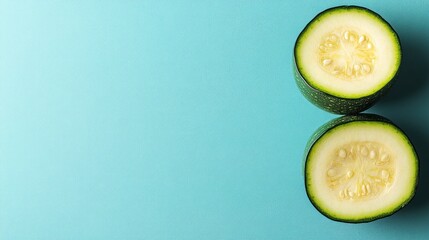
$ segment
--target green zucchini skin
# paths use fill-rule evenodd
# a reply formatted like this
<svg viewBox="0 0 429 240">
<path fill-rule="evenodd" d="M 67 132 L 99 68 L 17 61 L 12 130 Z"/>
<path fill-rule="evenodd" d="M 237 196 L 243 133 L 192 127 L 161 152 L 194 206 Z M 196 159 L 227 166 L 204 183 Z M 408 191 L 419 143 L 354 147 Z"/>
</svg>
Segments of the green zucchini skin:
<svg viewBox="0 0 429 240">
<path fill-rule="evenodd" d="M 376 92 L 370 95 L 357 98 L 344 98 L 332 95 L 310 84 L 301 74 L 297 65 L 297 46 L 301 37 L 307 30 L 312 23 L 318 20 L 319 17 L 327 12 L 343 8 L 356 8 L 361 9 L 375 16 L 388 25 L 393 34 L 397 36 L 399 49 L 401 49 L 401 43 L 398 35 L 391 25 L 378 14 L 369 9 L 358 6 L 339 6 L 337 7 L 333 7 L 321 12 L 308 23 L 299 35 L 294 45 L 293 64 L 293 68 L 295 81 L 300 91 L 307 100 L 321 109 L 335 114 L 348 115 L 360 113 L 368 109 L 378 102 L 380 98 L 386 94 L 396 80 L 398 74 L 398 70 L 393 77 L 388 83 Z M 402 51 L 400 50 L 399 55 L 401 62 L 402 56 Z M 399 64 L 398 68 L 399 70 L 400 62 Z"/>
<path fill-rule="evenodd" d="M 322 91 L 310 85 L 303 77 L 294 63 L 294 70 L 295 80 L 298 87 L 304 97 L 310 102 L 321 109 L 331 113 L 343 115 L 350 115 L 359 113 L 364 111 L 368 109 L 378 102 L 380 98 L 386 94 L 391 87 L 394 82 L 395 77 L 386 85 L 378 91 L 371 95 L 365 97 L 354 99 L 349 99 L 338 97 L 332 95 Z"/>
<path fill-rule="evenodd" d="M 348 115 L 336 118 L 326 123 L 317 129 L 309 139 L 305 148 L 303 162 L 304 160 L 304 179 L 305 183 L 306 193 L 312 205 L 322 214 L 328 218 L 334 221 L 348 223 L 365 223 L 369 222 L 390 216 L 398 211 L 407 205 L 411 201 L 415 194 L 417 187 L 418 183 L 419 171 L 419 165 L 418 156 L 416 152 L 414 147 L 409 139 L 406 135 L 400 128 L 387 118 L 375 114 L 371 114 L 361 113 L 363 114 Z M 415 188 L 409 198 L 404 201 L 401 205 L 394 209 L 390 211 L 382 213 L 379 215 L 367 218 L 359 219 L 349 219 L 337 218 L 329 213 L 320 208 L 313 198 L 309 192 L 307 188 L 307 169 L 308 157 L 311 150 L 315 143 L 326 133 L 332 130 L 341 125 L 353 122 L 357 122 L 361 121 L 365 122 L 372 121 L 381 122 L 392 126 L 395 128 L 405 136 L 408 142 L 406 143 L 411 146 L 414 151 L 414 158 L 416 161 L 417 169 L 415 182 L 416 182 Z"/>
</svg>

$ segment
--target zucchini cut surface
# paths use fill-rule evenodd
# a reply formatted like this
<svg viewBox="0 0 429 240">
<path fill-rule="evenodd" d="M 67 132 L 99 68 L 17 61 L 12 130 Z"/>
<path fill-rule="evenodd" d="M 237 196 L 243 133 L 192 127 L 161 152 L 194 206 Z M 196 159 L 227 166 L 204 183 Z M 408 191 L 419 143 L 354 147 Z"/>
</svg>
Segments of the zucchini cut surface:
<svg viewBox="0 0 429 240">
<path fill-rule="evenodd" d="M 411 143 L 405 134 L 397 127 L 389 121 L 377 116 L 364 114 L 357 117 L 353 116 L 346 116 L 319 129 L 309 145 L 305 160 L 305 180 L 307 195 L 314 206 L 324 215 L 334 220 L 346 222 L 367 222 L 390 215 L 400 209 L 413 197 L 417 183 L 418 171 L 418 158 Z"/>
<path fill-rule="evenodd" d="M 401 59 L 401 50 L 398 36 L 391 26 L 377 14 L 368 9 L 354 6 L 343 6 L 326 10 L 318 15 L 307 25 L 298 38 L 295 47 L 295 61 L 299 72 L 310 86 L 337 97 L 355 99 L 371 95 L 383 88 L 397 73 Z"/>
</svg>

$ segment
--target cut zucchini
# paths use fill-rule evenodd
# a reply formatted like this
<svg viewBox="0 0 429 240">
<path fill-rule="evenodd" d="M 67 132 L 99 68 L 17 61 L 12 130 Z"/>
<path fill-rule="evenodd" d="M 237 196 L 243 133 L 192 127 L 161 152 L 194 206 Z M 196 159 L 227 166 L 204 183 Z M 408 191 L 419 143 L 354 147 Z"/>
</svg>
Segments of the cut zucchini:
<svg viewBox="0 0 429 240">
<path fill-rule="evenodd" d="M 371 114 L 361 114 L 340 117 L 329 122 L 317 130 L 307 145 L 305 156 L 305 184 L 307 194 L 312 204 L 324 215 L 333 220 L 354 223 L 369 222 L 392 214 L 407 204 L 414 195 L 417 184 L 418 174 L 418 158 L 413 146 L 405 134 L 389 120 L 380 116 Z"/>
<path fill-rule="evenodd" d="M 399 68 L 401 60 L 401 50 L 399 37 L 394 30 L 380 15 L 366 8 L 355 6 L 341 6 L 326 10 L 319 14 L 305 27 L 296 40 L 294 51 L 294 67 L 296 83 L 303 94 L 310 102 L 327 111 L 339 114 L 349 114 L 358 113 L 365 110 L 374 104 L 390 87 Z"/>
</svg>

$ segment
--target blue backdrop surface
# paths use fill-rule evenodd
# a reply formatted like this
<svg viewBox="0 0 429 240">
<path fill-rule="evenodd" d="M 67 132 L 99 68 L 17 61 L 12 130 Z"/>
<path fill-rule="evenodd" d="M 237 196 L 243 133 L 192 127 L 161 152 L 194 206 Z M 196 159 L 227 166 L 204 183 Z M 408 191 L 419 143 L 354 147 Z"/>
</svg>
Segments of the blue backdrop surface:
<svg viewBox="0 0 429 240">
<path fill-rule="evenodd" d="M 428 160 L 429 154 L 429 87 L 427 83 L 429 62 L 429 2 L 419 1 L 103 1 L 73 1 L 48 0 L 44 1 L 0 1 L 0 240 L 39 239 L 136 239 L 158 240 L 177 239 L 392 239 L 426 239 L 429 234 L 429 187 Z M 330 221 L 316 211 L 306 197 L 302 171 L 302 156 L 306 142 L 316 128 L 337 116 L 318 109 L 304 99 L 295 85 L 291 68 L 294 41 L 307 22 L 323 9 L 344 4 L 362 5 L 376 11 L 393 25 L 402 40 L 403 61 L 397 83 L 387 97 L 368 111 L 388 117 L 406 131 L 415 145 L 421 158 L 421 176 L 416 198 L 404 209 L 391 217 L 367 224 L 347 224 Z"/>
</svg>

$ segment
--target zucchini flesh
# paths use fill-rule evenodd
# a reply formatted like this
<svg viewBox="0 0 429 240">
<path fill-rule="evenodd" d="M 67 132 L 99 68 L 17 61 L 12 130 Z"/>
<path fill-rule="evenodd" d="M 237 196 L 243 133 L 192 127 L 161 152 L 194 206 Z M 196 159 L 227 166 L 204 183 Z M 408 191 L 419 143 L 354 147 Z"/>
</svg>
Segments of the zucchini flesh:
<svg viewBox="0 0 429 240">
<path fill-rule="evenodd" d="M 295 44 L 294 57 L 295 69 L 295 79 L 301 91 L 308 100 L 323 109 L 334 113 L 345 114 L 358 113 L 372 106 L 386 91 L 391 85 L 401 63 L 401 50 L 399 38 L 394 30 L 380 15 L 366 8 L 355 6 L 341 6 L 326 10 L 316 16 L 304 29 L 299 35 Z"/>
<path fill-rule="evenodd" d="M 372 221 L 392 214 L 407 204 L 414 195 L 418 177 L 418 158 L 412 144 L 403 132 L 390 121 L 377 115 L 362 114 L 354 116 L 345 116 L 330 122 L 318 130 L 308 144 L 305 159 L 305 182 L 307 194 L 313 205 L 324 215 L 334 220 L 355 223 Z"/>
</svg>

